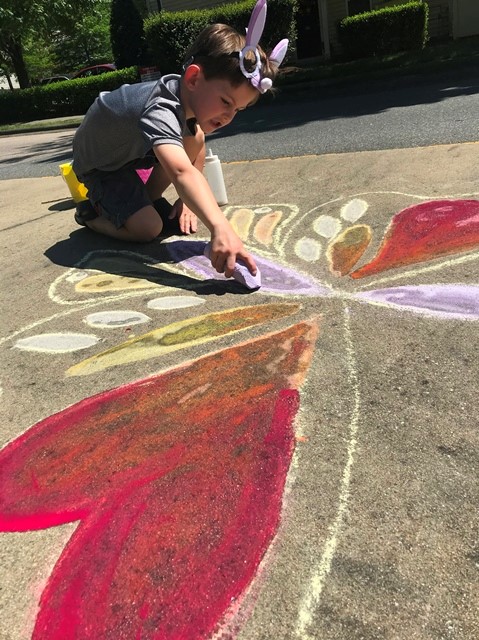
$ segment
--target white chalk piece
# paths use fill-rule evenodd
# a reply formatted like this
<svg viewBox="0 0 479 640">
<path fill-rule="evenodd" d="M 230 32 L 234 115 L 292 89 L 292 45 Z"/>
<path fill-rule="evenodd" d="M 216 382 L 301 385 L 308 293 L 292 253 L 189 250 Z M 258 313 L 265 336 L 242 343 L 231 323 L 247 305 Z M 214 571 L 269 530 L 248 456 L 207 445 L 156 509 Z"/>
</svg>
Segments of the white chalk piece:
<svg viewBox="0 0 479 640">
<path fill-rule="evenodd" d="M 210 187 L 217 202 L 221 206 L 227 204 L 228 200 L 221 164 L 218 156 L 213 154 L 211 149 L 208 149 L 208 153 L 205 158 L 204 175 Z"/>
<path fill-rule="evenodd" d="M 249 289 L 254 290 L 261 287 L 261 274 L 258 268 L 256 275 L 254 276 L 250 273 L 246 265 L 240 261 L 237 261 L 232 276 L 235 280 Z M 206 257 L 210 258 L 211 247 L 211 243 L 208 242 L 205 247 L 204 254 Z"/>
</svg>

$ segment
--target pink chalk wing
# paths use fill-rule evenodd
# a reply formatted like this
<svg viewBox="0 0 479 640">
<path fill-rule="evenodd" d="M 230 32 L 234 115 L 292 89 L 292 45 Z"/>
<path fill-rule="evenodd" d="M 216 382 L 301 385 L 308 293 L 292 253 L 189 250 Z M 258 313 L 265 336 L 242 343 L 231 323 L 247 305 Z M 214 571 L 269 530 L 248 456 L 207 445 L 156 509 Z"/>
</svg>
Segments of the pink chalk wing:
<svg viewBox="0 0 479 640">
<path fill-rule="evenodd" d="M 42 421 L 0 452 L 0 523 L 2 530 L 26 530 L 82 519 L 60 558 L 42 595 L 33 640 L 97 639 L 203 638 L 212 633 L 233 599 L 238 598 L 251 580 L 277 529 L 285 480 L 293 449 L 293 420 L 298 407 L 298 388 L 307 372 L 316 335 L 315 324 L 302 323 L 267 336 L 202 358 L 182 367 L 93 397 Z"/>
</svg>

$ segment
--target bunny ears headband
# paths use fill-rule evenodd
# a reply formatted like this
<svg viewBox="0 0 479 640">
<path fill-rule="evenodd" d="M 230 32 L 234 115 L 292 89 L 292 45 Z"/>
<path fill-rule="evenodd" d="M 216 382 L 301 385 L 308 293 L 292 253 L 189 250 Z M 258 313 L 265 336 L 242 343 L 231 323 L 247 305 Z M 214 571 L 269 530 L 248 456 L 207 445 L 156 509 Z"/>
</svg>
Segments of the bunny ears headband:
<svg viewBox="0 0 479 640">
<path fill-rule="evenodd" d="M 261 59 L 257 47 L 265 26 L 267 7 L 267 0 L 258 0 L 252 12 L 247 29 L 245 47 L 240 51 L 225 55 L 230 56 L 238 57 L 241 72 L 254 88 L 263 94 L 272 87 L 272 80 L 262 75 L 262 68 Z M 288 39 L 282 39 L 274 48 L 269 57 L 270 65 L 278 68 L 284 59 L 288 45 Z M 183 70 L 194 61 L 194 55 L 183 64 Z M 208 55 L 206 52 L 198 51 L 195 56 Z M 250 53 L 254 54 L 254 62 L 246 57 Z"/>
<path fill-rule="evenodd" d="M 245 47 L 239 53 L 239 61 L 241 72 L 249 81 L 253 87 L 263 94 L 272 87 L 272 82 L 270 78 L 262 77 L 261 70 L 262 67 L 259 53 L 257 49 L 265 25 L 267 9 L 267 4 L 266 0 L 258 0 L 252 12 L 249 22 L 247 30 Z M 288 39 L 282 39 L 274 48 L 269 58 L 270 64 L 278 68 L 283 60 L 287 51 L 288 43 Z M 256 61 L 253 71 L 248 71 L 245 66 L 245 57 L 250 51 L 254 54 Z"/>
</svg>

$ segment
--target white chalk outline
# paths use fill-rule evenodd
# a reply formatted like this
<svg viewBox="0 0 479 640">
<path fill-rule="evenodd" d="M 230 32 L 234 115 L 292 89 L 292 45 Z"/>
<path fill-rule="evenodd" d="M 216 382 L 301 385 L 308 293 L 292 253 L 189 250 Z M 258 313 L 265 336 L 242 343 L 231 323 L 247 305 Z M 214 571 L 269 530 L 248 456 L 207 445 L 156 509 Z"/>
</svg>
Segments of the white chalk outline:
<svg viewBox="0 0 479 640">
<path fill-rule="evenodd" d="M 302 640 L 313 640 L 308 631 L 313 619 L 313 614 L 319 603 L 326 579 L 330 572 L 332 563 L 337 548 L 349 501 L 352 470 L 357 449 L 357 435 L 359 426 L 360 410 L 360 394 L 355 352 L 352 337 L 350 322 L 350 308 L 343 303 L 344 317 L 344 331 L 346 351 L 346 363 L 348 374 L 348 381 L 352 390 L 353 404 L 349 426 L 349 439 L 346 454 L 346 463 L 343 470 L 338 501 L 338 506 L 335 519 L 328 529 L 328 534 L 319 561 L 313 569 L 309 582 L 309 587 L 304 596 L 300 605 L 295 633 Z"/>
</svg>

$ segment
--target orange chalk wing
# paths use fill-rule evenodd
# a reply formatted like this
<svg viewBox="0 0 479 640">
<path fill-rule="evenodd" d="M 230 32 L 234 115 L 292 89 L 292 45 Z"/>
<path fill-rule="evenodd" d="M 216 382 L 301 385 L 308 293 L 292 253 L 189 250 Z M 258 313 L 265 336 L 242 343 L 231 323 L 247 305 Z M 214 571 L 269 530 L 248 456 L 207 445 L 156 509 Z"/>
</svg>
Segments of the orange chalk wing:
<svg viewBox="0 0 479 640">
<path fill-rule="evenodd" d="M 347 274 L 359 260 L 370 243 L 372 235 L 370 227 L 366 225 L 356 225 L 346 229 L 328 245 L 327 256 L 331 273 L 343 276 Z"/>
<path fill-rule="evenodd" d="M 82 401 L 38 423 L 0 452 L 0 529 L 14 531 L 42 528 L 78 519 L 86 515 L 111 488 L 170 473 L 176 467 L 196 458 L 195 442 L 204 437 L 204 431 L 212 419 L 216 425 L 211 434 L 211 446 L 220 446 L 224 428 L 235 416 L 241 416 L 240 407 L 253 403 L 271 391 L 298 387 L 308 366 L 315 334 L 313 325 L 301 323 L 283 331 L 213 354 L 162 374 L 105 392 Z"/>
</svg>

